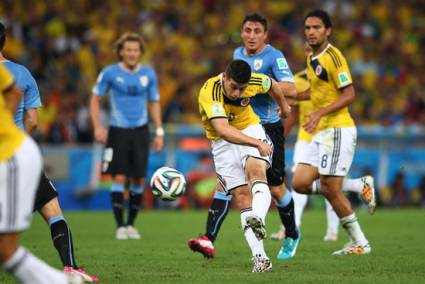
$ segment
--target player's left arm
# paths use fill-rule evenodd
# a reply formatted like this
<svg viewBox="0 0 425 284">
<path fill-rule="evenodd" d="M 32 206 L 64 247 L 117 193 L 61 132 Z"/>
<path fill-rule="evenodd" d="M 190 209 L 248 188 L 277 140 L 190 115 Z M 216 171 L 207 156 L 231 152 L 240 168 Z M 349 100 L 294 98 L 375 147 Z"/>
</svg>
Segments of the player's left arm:
<svg viewBox="0 0 425 284">
<path fill-rule="evenodd" d="M 269 92 L 277 103 L 280 109 L 280 114 L 282 118 L 284 118 L 288 117 L 291 111 L 291 109 L 288 103 L 285 98 L 284 93 L 284 92 L 281 87 L 277 82 L 270 78 L 268 79 L 271 80 L 271 86 Z"/>
<path fill-rule="evenodd" d="M 162 127 L 161 108 L 159 100 L 159 94 L 157 80 L 155 72 L 152 72 L 149 89 L 149 97 L 148 110 L 153 123 L 155 128 L 155 137 L 153 141 L 153 151 L 159 151 L 163 148 L 164 142 L 164 131 Z"/>
<path fill-rule="evenodd" d="M 340 110 L 348 106 L 355 101 L 355 92 L 351 76 L 348 65 L 345 59 L 342 55 L 339 54 L 337 64 L 334 64 L 329 67 L 331 79 L 340 93 L 335 101 L 329 105 L 323 108 L 318 109 L 312 113 L 308 114 L 308 118 L 307 122 L 303 126 L 306 131 L 310 133 L 314 132 L 321 118 L 322 117 L 329 114 Z"/>
</svg>

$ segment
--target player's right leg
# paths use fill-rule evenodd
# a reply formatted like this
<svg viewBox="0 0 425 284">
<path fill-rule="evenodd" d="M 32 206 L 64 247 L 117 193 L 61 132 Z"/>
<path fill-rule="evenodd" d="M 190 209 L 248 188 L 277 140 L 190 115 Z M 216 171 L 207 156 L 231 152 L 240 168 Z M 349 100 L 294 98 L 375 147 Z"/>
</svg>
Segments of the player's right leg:
<svg viewBox="0 0 425 284">
<path fill-rule="evenodd" d="M 272 264 L 265 251 L 263 241 L 261 238 L 258 238 L 258 234 L 253 233 L 260 228 L 263 228 L 264 232 L 263 236 L 265 237 L 264 223 L 260 217 L 255 214 L 253 208 L 251 207 L 253 198 L 248 186 L 241 186 L 232 191 L 232 196 L 237 208 L 240 210 L 241 224 L 244 235 L 247 242 L 251 250 L 253 265 L 252 272 L 264 272 L 272 270 Z"/>
<path fill-rule="evenodd" d="M 42 164 L 41 155 L 35 143 L 30 138 L 26 138 L 21 146 L 15 154 L 8 160 L 0 163 L 0 200 L 3 205 L 0 209 L 0 213 L 2 217 L 0 220 L 0 262 L 3 268 L 17 278 L 20 282 L 27 283 L 67 283 L 67 277 L 61 272 L 49 266 L 26 250 L 18 245 L 19 234 L 30 226 L 35 195 L 40 176 Z"/>
<path fill-rule="evenodd" d="M 321 192 L 327 199 L 340 219 L 341 224 L 349 236 L 353 244 L 333 253 L 335 255 L 362 254 L 368 254 L 371 250 L 369 243 L 360 227 L 360 225 L 355 214 L 352 210 L 351 205 L 349 201 L 340 189 L 341 187 L 343 177 L 333 176 L 321 176 L 320 180 L 322 185 Z"/>
</svg>

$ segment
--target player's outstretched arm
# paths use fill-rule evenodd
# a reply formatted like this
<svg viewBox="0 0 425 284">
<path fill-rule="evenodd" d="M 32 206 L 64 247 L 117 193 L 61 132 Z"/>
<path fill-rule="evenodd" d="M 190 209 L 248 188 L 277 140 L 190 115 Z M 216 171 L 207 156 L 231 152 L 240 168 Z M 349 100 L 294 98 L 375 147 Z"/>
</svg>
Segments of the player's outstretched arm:
<svg viewBox="0 0 425 284">
<path fill-rule="evenodd" d="M 210 120 L 211 124 L 215 130 L 218 135 L 225 140 L 231 143 L 236 144 L 250 146 L 257 148 L 262 156 L 265 156 L 271 154 L 272 146 L 257 139 L 246 135 L 241 131 L 234 127 L 229 124 L 226 118 L 217 118 Z"/>
<path fill-rule="evenodd" d="M 272 85 L 270 91 L 270 93 L 279 106 L 280 110 L 281 117 L 285 118 L 289 116 L 291 109 L 284 96 L 284 92 L 281 87 L 276 81 L 272 80 Z"/>
</svg>

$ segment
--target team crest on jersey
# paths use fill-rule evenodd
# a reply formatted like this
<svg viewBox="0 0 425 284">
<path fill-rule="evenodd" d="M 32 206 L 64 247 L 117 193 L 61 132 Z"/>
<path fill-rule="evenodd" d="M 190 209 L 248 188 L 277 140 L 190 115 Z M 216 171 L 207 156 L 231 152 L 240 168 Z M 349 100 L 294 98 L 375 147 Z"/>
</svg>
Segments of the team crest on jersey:
<svg viewBox="0 0 425 284">
<path fill-rule="evenodd" d="M 245 106 L 249 105 L 250 99 L 251 98 L 244 98 L 243 100 L 242 98 L 240 105 L 245 107 Z"/>
<path fill-rule="evenodd" d="M 321 65 L 317 65 L 315 69 L 315 73 L 318 77 L 322 72 L 322 66 Z"/>
<path fill-rule="evenodd" d="M 147 76 L 141 76 L 139 79 L 142 86 L 145 87 L 147 86 L 149 81 Z"/>
<path fill-rule="evenodd" d="M 256 59 L 255 58 L 254 63 L 253 65 L 255 70 L 258 70 L 262 67 L 263 61 L 262 59 Z"/>
</svg>

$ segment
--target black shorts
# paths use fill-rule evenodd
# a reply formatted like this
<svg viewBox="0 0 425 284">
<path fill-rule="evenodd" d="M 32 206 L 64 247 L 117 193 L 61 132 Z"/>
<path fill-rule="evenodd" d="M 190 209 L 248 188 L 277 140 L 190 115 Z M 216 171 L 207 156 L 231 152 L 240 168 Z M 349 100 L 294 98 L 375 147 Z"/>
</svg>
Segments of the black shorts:
<svg viewBox="0 0 425 284">
<path fill-rule="evenodd" d="M 146 176 L 149 147 L 149 133 L 148 126 L 146 125 L 135 128 L 128 128 L 110 127 L 109 129 L 107 145 L 105 151 L 102 166 L 102 170 L 104 173 L 108 173 L 112 175 L 122 174 L 128 177 L 138 178 L 142 178 Z"/>
<path fill-rule="evenodd" d="M 281 185 L 284 181 L 285 173 L 285 150 L 284 146 L 285 142 L 284 133 L 284 129 L 281 121 L 279 121 L 274 123 L 264 124 L 263 125 L 267 135 L 269 136 L 273 143 L 274 147 L 272 159 L 272 166 L 267 171 L 267 176 L 268 184 L 272 186 L 277 186 Z"/>
<path fill-rule="evenodd" d="M 44 173 L 42 173 L 40 179 L 38 187 L 36 194 L 34 207 L 33 211 L 40 211 L 43 206 L 45 205 L 51 200 L 57 197 L 59 195 L 58 194 L 52 183 L 47 177 Z"/>
</svg>

